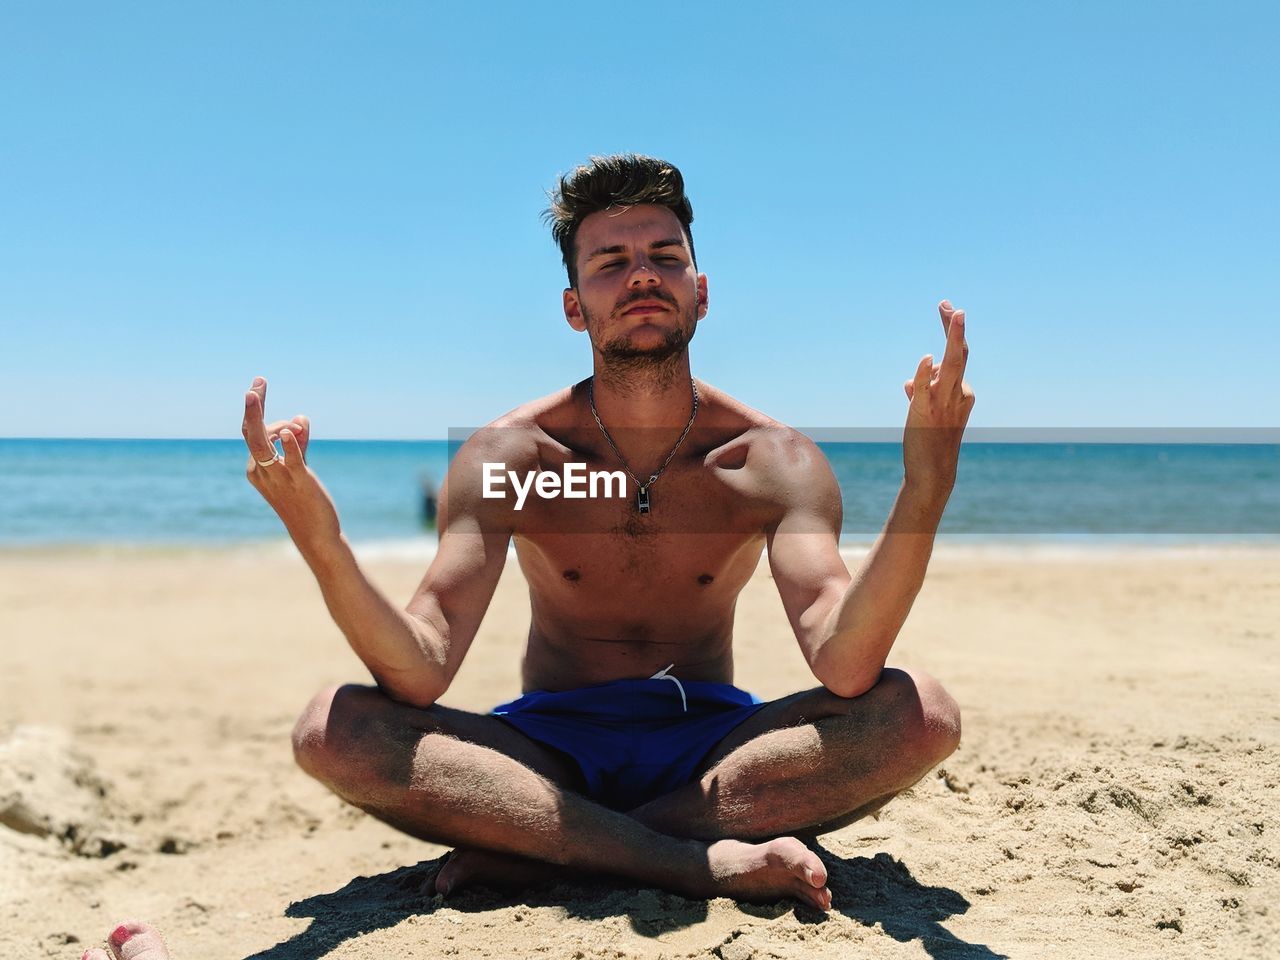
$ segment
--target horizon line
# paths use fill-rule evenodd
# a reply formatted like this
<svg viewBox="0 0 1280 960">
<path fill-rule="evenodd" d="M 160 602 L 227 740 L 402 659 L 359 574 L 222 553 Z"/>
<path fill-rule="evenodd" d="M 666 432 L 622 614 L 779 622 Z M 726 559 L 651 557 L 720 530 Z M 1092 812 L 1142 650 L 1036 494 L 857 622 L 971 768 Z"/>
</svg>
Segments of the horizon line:
<svg viewBox="0 0 1280 960">
<path fill-rule="evenodd" d="M 1134 426 L 1044 427 L 980 427 L 967 430 L 963 443 L 1020 444 L 1174 444 L 1197 445 L 1280 445 L 1280 427 L 1138 427 Z M 901 444 L 904 427 L 799 427 L 793 428 L 817 443 Z M 244 442 L 241 436 L 5 435 L 0 441 L 219 442 Z M 447 435 L 431 437 L 312 437 L 311 442 L 331 443 L 457 443 L 482 428 L 449 428 Z"/>
</svg>

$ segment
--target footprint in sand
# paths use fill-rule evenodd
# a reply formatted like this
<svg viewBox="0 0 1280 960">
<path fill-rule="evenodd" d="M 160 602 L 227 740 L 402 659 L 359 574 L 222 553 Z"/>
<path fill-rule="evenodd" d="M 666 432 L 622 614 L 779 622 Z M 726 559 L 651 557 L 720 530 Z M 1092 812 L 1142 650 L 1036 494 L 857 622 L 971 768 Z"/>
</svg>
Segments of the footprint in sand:
<svg viewBox="0 0 1280 960">
<path fill-rule="evenodd" d="M 111 954 L 100 948 L 93 948 L 84 952 L 80 960 L 111 960 L 111 956 L 118 960 L 170 960 L 170 955 L 158 931 L 146 924 L 136 921 L 125 921 L 117 926 L 110 935 L 107 941 Z"/>
</svg>

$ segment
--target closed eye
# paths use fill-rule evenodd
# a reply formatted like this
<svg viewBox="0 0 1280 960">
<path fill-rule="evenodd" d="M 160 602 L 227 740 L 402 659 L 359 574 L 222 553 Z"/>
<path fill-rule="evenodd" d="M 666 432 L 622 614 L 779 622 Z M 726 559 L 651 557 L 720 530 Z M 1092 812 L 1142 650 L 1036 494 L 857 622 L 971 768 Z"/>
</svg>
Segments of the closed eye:
<svg viewBox="0 0 1280 960">
<path fill-rule="evenodd" d="M 684 262 L 682 258 L 674 255 L 660 255 L 652 258 L 655 261 L 660 261 L 667 264 L 681 265 L 682 266 Z M 599 266 L 599 271 L 611 270 L 618 267 L 626 265 L 627 261 L 623 261 L 618 260 L 604 263 Z"/>
</svg>

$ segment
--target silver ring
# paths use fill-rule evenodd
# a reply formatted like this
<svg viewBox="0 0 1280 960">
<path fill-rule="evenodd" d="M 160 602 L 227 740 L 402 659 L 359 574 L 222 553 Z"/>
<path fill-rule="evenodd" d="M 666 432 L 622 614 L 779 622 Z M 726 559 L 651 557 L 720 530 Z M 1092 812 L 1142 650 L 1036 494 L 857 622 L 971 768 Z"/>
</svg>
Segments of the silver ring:
<svg viewBox="0 0 1280 960">
<path fill-rule="evenodd" d="M 268 467 L 283 459 L 277 452 L 272 459 L 264 461 L 255 459 L 259 467 Z"/>
</svg>

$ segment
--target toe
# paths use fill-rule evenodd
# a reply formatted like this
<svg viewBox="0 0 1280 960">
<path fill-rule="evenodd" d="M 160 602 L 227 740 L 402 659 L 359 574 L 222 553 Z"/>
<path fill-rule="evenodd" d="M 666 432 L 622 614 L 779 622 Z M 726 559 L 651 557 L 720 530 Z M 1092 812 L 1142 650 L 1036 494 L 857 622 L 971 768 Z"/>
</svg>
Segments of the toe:
<svg viewBox="0 0 1280 960">
<path fill-rule="evenodd" d="M 116 960 L 169 960 L 169 954 L 160 933 L 147 924 L 137 921 L 124 921 L 115 928 L 108 939 L 108 943 Z"/>
<path fill-rule="evenodd" d="M 436 875 L 435 884 L 436 893 L 447 896 L 456 885 L 465 865 L 465 858 L 455 850 Z"/>
<path fill-rule="evenodd" d="M 812 863 L 804 865 L 804 877 L 811 886 L 818 888 L 824 887 L 827 881 L 827 872 L 824 865 L 819 861 L 816 863 Z"/>
<path fill-rule="evenodd" d="M 821 859 L 798 840 L 791 838 L 784 838 L 780 843 L 779 852 L 791 872 L 815 888 L 823 887 L 827 880 L 827 870 Z"/>
<path fill-rule="evenodd" d="M 433 870 L 429 871 L 423 882 L 421 890 L 424 895 L 430 897 L 442 893 L 440 877 L 455 857 L 455 851 L 449 851 L 435 865 Z"/>
<path fill-rule="evenodd" d="M 831 901 L 830 891 L 825 887 L 815 887 L 805 884 L 800 886 L 796 892 L 796 897 L 803 902 L 811 905 L 820 910 L 825 912 L 830 909 Z"/>
<path fill-rule="evenodd" d="M 81 960 L 111 960 L 106 951 L 100 948 L 91 948 L 83 953 Z"/>
<path fill-rule="evenodd" d="M 448 896 L 454 885 L 454 878 L 446 869 L 442 869 L 436 878 L 435 885 L 435 892 L 442 896 Z"/>
<path fill-rule="evenodd" d="M 831 896 L 826 884 L 828 877 L 826 867 L 818 856 L 798 841 L 794 841 L 794 846 L 788 846 L 787 851 L 794 856 L 790 863 L 791 871 L 801 883 L 799 898 L 824 911 L 830 908 Z"/>
</svg>

